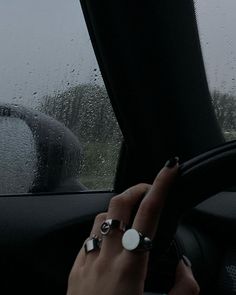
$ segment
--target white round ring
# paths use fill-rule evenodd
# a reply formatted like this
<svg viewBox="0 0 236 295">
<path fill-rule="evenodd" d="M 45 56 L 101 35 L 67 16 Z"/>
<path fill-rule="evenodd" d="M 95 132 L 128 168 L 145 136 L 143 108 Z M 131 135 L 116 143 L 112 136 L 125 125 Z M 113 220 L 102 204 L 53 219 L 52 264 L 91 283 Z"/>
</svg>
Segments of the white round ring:
<svg viewBox="0 0 236 295">
<path fill-rule="evenodd" d="M 134 229 L 128 229 L 124 234 L 122 238 L 122 244 L 125 249 L 130 251 L 134 250 L 139 246 L 140 242 L 140 236 L 138 232 Z"/>
<path fill-rule="evenodd" d="M 124 234 L 122 238 L 122 244 L 123 248 L 129 251 L 139 250 L 142 251 L 148 251 L 150 250 L 152 246 L 152 242 L 151 241 L 148 237 L 144 237 L 141 233 L 134 229 L 128 229 Z"/>
</svg>

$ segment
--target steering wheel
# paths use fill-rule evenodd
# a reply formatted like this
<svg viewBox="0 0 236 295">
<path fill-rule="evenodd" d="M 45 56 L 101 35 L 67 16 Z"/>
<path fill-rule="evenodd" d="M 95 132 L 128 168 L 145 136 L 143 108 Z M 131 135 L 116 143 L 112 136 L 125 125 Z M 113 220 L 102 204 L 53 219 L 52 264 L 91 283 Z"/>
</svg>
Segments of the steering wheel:
<svg viewBox="0 0 236 295">
<path fill-rule="evenodd" d="M 165 207 L 161 215 L 158 231 L 154 241 L 154 249 L 150 261 L 148 285 L 156 285 L 155 291 L 167 293 L 173 284 L 175 270 L 180 254 L 174 243 L 174 236 L 181 218 L 191 209 L 208 198 L 226 189 L 235 186 L 236 182 L 236 176 L 234 168 L 236 167 L 236 142 L 230 142 L 202 154 L 180 165 L 178 178 L 166 201 Z"/>
</svg>

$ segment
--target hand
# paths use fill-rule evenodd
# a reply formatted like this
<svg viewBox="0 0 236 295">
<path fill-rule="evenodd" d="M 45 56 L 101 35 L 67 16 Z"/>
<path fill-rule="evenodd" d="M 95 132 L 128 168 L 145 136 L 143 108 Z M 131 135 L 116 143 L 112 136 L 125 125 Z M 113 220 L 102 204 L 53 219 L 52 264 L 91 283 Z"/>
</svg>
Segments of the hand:
<svg viewBox="0 0 236 295">
<path fill-rule="evenodd" d="M 69 278 L 67 295 L 95 295 L 99 294 L 104 295 L 139 295 L 143 294 L 149 256 L 149 252 L 129 251 L 123 248 L 121 243 L 123 232 L 118 229 L 114 229 L 107 235 L 103 236 L 102 241 L 101 248 L 86 254 L 83 246 L 76 259 L 70 274 Z M 130 188 L 121 194 L 111 199 L 107 213 L 99 214 L 96 218 L 90 235 L 94 235 L 101 236 L 100 231 L 101 224 L 107 219 L 119 220 L 127 224 L 131 224 L 131 216 L 134 208 L 140 203 L 136 214 L 133 221 L 132 228 L 152 239 L 155 235 L 158 225 L 159 216 L 167 194 L 177 174 L 178 168 L 178 163 L 176 159 L 169 162 L 160 172 L 154 181 L 152 185 L 144 184 L 140 184 Z M 178 295 L 199 294 L 199 288 L 192 275 L 191 268 L 186 266 L 182 260 L 177 267 L 175 285 L 168 295 Z"/>
</svg>

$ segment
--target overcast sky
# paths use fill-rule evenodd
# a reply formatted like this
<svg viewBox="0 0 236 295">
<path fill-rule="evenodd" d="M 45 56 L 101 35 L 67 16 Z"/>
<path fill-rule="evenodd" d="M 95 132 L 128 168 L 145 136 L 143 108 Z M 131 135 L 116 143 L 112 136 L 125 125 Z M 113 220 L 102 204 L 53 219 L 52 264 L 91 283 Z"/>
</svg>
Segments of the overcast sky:
<svg viewBox="0 0 236 295">
<path fill-rule="evenodd" d="M 2 0 L 0 3 L 0 39 L 0 101 L 4 101 L 27 104 L 35 105 L 36 100 L 46 94 L 64 90 L 68 87 L 80 83 L 88 82 L 99 83 L 99 77 L 97 77 L 97 63 L 93 53 L 81 10 L 79 0 Z"/>
<path fill-rule="evenodd" d="M 199 30 L 205 62 L 205 66 L 207 71 L 209 84 L 211 89 L 215 88 L 223 92 L 230 92 L 236 94 L 236 50 L 236 0 L 196 0 L 195 3 L 197 17 L 199 26 Z"/>
<path fill-rule="evenodd" d="M 0 5 L 0 101 L 4 101 L 35 106 L 38 99 L 46 94 L 64 90 L 68 87 L 85 82 L 101 83 L 101 79 L 97 76 L 97 64 L 91 46 L 81 10 L 79 0 L 1 0 Z M 196 9 L 205 61 L 210 87 L 229 92 L 235 92 L 236 50 L 236 28 L 235 24 L 236 0 L 196 0 Z"/>
</svg>

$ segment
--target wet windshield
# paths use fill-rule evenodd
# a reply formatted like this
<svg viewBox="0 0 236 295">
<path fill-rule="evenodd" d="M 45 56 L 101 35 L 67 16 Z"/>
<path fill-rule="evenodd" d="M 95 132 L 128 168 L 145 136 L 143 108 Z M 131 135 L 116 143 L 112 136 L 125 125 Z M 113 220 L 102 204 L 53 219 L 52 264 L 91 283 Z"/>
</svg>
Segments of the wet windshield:
<svg viewBox="0 0 236 295">
<path fill-rule="evenodd" d="M 43 191 L 62 191 L 86 189 L 112 189 L 120 147 L 122 137 L 111 106 L 89 37 L 79 1 L 49 0 L 38 1 L 34 0 L 2 1 L 0 5 L 0 34 L 1 38 L 0 59 L 0 123 L 1 133 L 0 158 L 2 165 L 0 169 L 0 193 L 21 193 Z"/>
<path fill-rule="evenodd" d="M 226 140 L 236 139 L 236 49 L 235 26 L 235 20 L 236 2 L 233 0 L 195 0 L 196 13 L 204 59 L 205 65 L 213 103 L 219 123 L 223 130 Z"/>
</svg>

